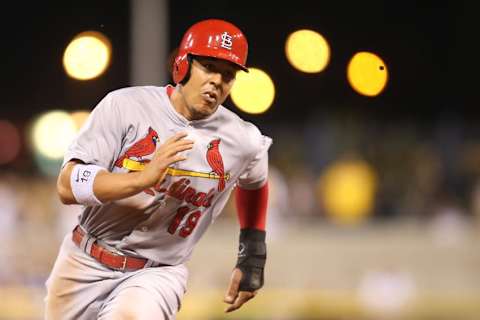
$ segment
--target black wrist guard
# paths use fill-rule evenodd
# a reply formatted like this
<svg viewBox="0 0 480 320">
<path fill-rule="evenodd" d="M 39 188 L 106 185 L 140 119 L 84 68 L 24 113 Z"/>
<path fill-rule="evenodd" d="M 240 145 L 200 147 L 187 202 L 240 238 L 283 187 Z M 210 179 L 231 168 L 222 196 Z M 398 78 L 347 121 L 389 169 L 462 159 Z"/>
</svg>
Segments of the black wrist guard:
<svg viewBox="0 0 480 320">
<path fill-rule="evenodd" d="M 266 246 L 265 241 L 266 233 L 267 232 L 255 229 L 242 229 L 240 233 L 240 239 L 238 257 L 236 267 L 242 271 L 243 275 L 239 287 L 239 291 L 247 291 L 252 292 L 261 288 L 264 282 L 264 268 L 266 260 Z"/>
</svg>

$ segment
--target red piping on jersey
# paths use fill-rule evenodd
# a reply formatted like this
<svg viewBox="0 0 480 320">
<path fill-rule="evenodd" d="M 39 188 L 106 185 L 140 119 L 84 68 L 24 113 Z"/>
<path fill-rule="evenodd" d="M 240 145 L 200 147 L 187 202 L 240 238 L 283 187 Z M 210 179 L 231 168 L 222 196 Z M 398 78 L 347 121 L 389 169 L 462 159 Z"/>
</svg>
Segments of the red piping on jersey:
<svg viewBox="0 0 480 320">
<path fill-rule="evenodd" d="M 235 193 L 235 201 L 240 225 L 241 229 L 248 228 L 252 228 L 261 230 L 265 230 L 268 199 L 268 182 L 264 186 L 258 189 L 251 190 L 243 189 L 237 186 Z"/>
<path fill-rule="evenodd" d="M 174 91 L 174 87 L 170 85 L 167 85 L 166 90 L 168 96 L 171 97 L 171 96 Z"/>
</svg>

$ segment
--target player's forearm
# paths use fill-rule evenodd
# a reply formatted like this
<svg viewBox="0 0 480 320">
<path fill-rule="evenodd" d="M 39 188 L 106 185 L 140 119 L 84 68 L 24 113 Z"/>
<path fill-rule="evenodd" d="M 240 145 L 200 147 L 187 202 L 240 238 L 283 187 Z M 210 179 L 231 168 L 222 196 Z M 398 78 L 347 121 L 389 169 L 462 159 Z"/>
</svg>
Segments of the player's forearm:
<svg viewBox="0 0 480 320">
<path fill-rule="evenodd" d="M 84 164 L 79 160 L 74 159 L 67 163 L 63 168 L 60 174 L 57 184 L 57 190 L 61 200 L 65 204 L 71 204 L 78 203 L 86 205 L 100 205 L 109 201 L 122 199 L 136 194 L 151 186 L 156 184 L 165 178 L 167 168 L 174 163 L 187 159 L 181 152 L 192 149 L 194 141 L 185 138 L 188 134 L 185 132 L 179 132 L 166 140 L 156 151 L 152 159 L 145 167 L 142 171 L 130 173 L 112 173 L 94 164 Z"/>
<path fill-rule="evenodd" d="M 98 172 L 93 183 L 93 193 L 98 200 L 103 203 L 128 197 L 138 193 L 145 189 L 149 185 L 144 185 L 139 177 L 140 177 L 140 173 L 136 172 L 128 173 L 112 173 L 104 170 L 99 172 Z M 73 167 L 78 163 L 74 162 L 70 162 L 63 168 L 61 173 L 57 182 L 57 191 L 63 204 L 77 204 L 78 202 L 73 193 L 71 183 L 71 178 Z"/>
<path fill-rule="evenodd" d="M 137 194 L 149 186 L 143 184 L 139 178 L 139 172 L 123 173 L 113 173 L 106 171 L 101 171 L 96 177 L 93 188 L 95 196 L 103 203 L 128 197 Z"/>
</svg>

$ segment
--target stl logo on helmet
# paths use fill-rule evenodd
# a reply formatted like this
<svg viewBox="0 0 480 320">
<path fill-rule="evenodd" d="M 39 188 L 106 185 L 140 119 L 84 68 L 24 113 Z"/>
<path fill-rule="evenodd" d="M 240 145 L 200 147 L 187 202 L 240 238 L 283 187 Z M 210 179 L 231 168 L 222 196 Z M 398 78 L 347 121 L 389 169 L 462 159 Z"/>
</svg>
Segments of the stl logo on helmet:
<svg viewBox="0 0 480 320">
<path fill-rule="evenodd" d="M 234 38 L 225 31 L 221 36 L 222 41 L 221 43 L 221 47 L 230 50 L 232 50 L 232 43 L 233 45 L 232 38 Z"/>
</svg>

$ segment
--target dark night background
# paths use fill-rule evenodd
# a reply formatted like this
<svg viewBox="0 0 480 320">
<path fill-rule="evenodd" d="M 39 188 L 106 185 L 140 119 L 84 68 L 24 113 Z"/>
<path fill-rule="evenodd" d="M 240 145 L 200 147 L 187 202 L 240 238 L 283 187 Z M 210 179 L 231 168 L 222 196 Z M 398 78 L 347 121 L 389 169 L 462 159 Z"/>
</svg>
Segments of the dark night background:
<svg viewBox="0 0 480 320">
<path fill-rule="evenodd" d="M 375 118 L 427 122 L 446 113 L 466 119 L 477 112 L 468 104 L 473 93 L 474 74 L 471 70 L 474 52 L 470 49 L 474 38 L 473 17 L 473 6 L 457 2 L 403 2 L 296 1 L 294 6 L 278 5 L 273 8 L 271 4 L 248 1 L 239 2 L 229 1 L 170 1 L 170 51 L 174 48 L 187 28 L 193 23 L 204 18 L 223 18 L 240 26 L 248 37 L 250 46 L 249 65 L 259 67 L 270 73 L 276 85 L 276 98 L 272 109 L 262 119 L 275 122 L 290 121 L 303 122 L 313 109 L 321 108 L 330 112 L 352 112 Z M 100 1 L 54 2 L 16 4 L 9 11 L 14 16 L 22 16 L 20 21 L 13 23 L 3 20 L 2 81 L 2 101 L 1 116 L 22 122 L 35 114 L 52 107 L 69 109 L 92 108 L 106 92 L 129 84 L 129 1 Z M 96 80 L 81 82 L 68 78 L 61 64 L 62 54 L 67 44 L 75 35 L 84 30 L 97 30 L 107 35 L 113 43 L 113 61 L 107 72 Z M 298 73 L 287 63 L 283 47 L 288 33 L 300 28 L 310 28 L 323 34 L 330 42 L 332 54 L 330 64 L 323 73 L 311 75 Z M 389 69 L 390 80 L 383 94 L 373 99 L 361 97 L 350 88 L 345 77 L 345 68 L 351 56 L 360 49 L 376 52 L 384 59 Z"/>
<path fill-rule="evenodd" d="M 476 177 L 480 172 L 475 164 L 480 158 L 476 142 L 480 137 L 480 128 L 477 124 L 479 113 L 474 98 L 476 92 L 475 71 L 475 6 L 471 3 L 443 1 L 401 2 L 374 1 L 352 2 L 296 1 L 294 6 L 246 1 L 169 1 L 169 52 L 173 51 L 190 25 L 205 18 L 220 18 L 233 22 L 243 30 L 249 41 L 249 66 L 258 67 L 269 73 L 276 86 L 276 96 L 271 110 L 260 116 L 245 114 L 234 107 L 230 99 L 225 103 L 229 108 L 260 127 L 264 133 L 276 139 L 271 151 L 273 161 L 286 173 L 292 172 L 299 162 L 316 175 L 329 163 L 350 153 L 359 154 L 380 171 L 383 188 L 379 191 L 377 211 L 384 215 L 393 214 L 392 203 L 412 186 L 408 178 L 418 161 L 416 154 L 427 144 L 442 164 L 442 173 L 436 185 L 435 197 L 460 199 L 466 207 Z M 22 16 L 20 22 L 12 23 L 7 19 L 2 22 L 6 47 L 2 52 L 2 105 L 0 117 L 13 121 L 19 128 L 25 128 L 33 117 L 48 109 L 91 109 L 109 91 L 128 86 L 130 53 L 129 27 L 130 1 L 114 1 L 50 2 L 39 4 L 15 4 L 9 12 L 14 16 Z M 113 48 L 112 63 L 103 76 L 89 81 L 76 81 L 67 76 L 61 63 L 64 50 L 74 36 L 85 30 L 100 31 L 110 38 Z M 284 44 L 289 33 L 302 28 L 314 29 L 324 35 L 331 45 L 331 60 L 325 71 L 319 74 L 304 74 L 292 69 L 285 56 Z M 383 94 L 373 98 L 360 96 L 349 87 L 345 72 L 349 59 L 358 51 L 376 52 L 386 63 L 389 70 L 389 82 Z M 23 148 L 22 158 L 12 165 L 22 171 L 35 169 L 28 149 Z"/>
</svg>

